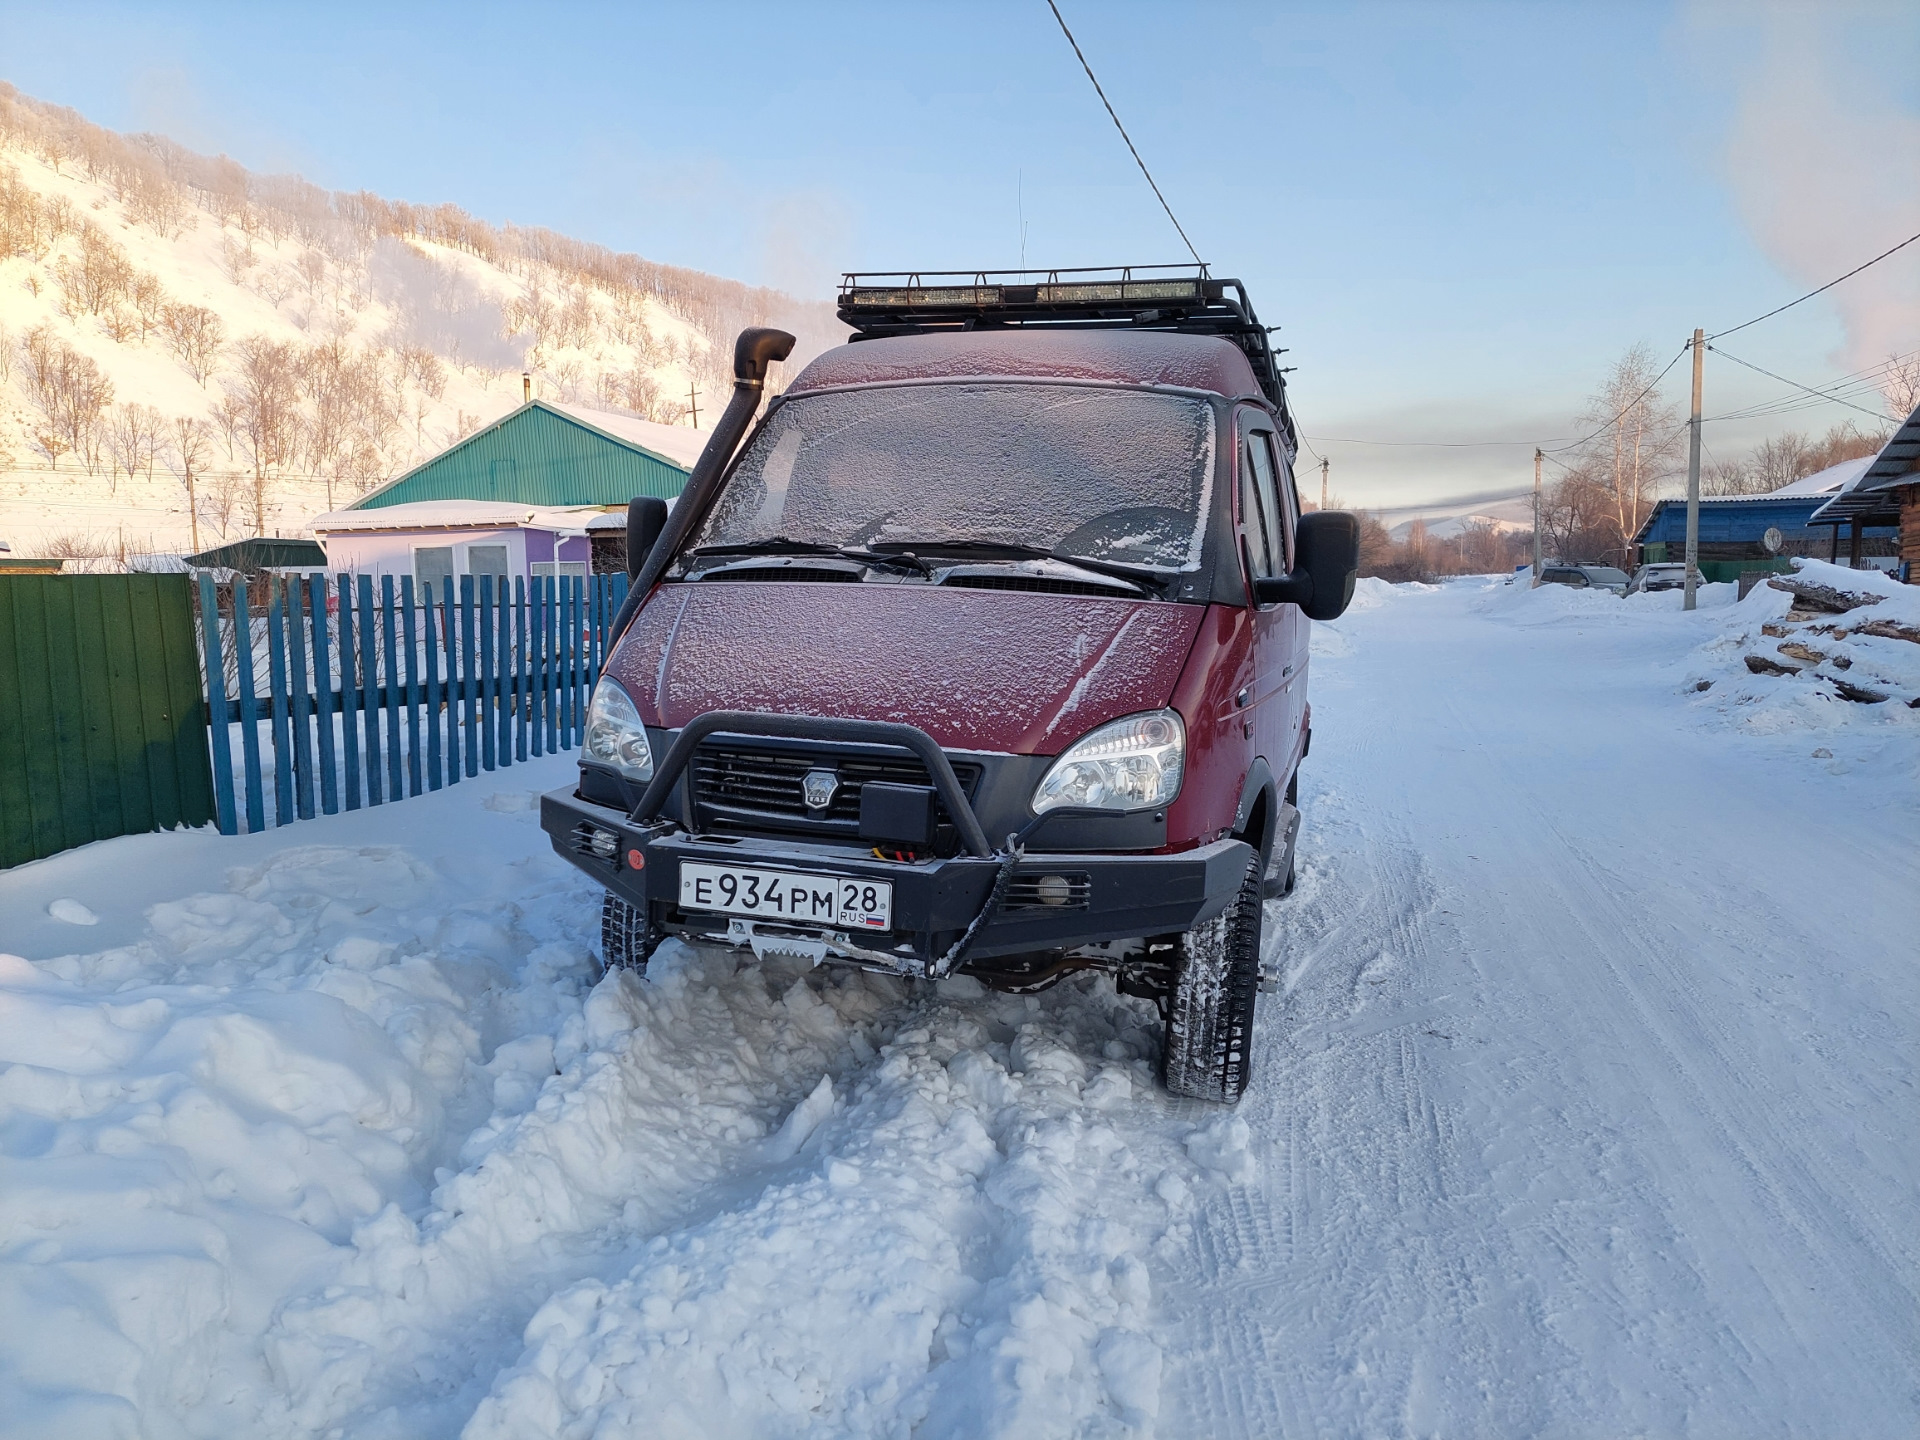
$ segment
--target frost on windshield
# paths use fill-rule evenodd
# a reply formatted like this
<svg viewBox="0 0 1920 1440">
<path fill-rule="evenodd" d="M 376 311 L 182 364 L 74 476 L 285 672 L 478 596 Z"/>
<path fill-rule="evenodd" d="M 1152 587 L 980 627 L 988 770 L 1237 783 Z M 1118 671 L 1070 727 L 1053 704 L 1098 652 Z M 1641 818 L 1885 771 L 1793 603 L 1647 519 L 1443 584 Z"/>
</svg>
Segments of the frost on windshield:
<svg viewBox="0 0 1920 1440">
<path fill-rule="evenodd" d="M 1213 461 L 1214 416 L 1208 404 L 1194 397 L 1108 387 L 996 383 L 887 387 L 810 395 L 790 400 L 776 412 L 745 453 L 698 539 L 701 545 L 745 545 L 776 539 L 834 546 L 975 541 L 1035 546 L 1067 555 L 1174 571 L 1198 569 Z"/>
</svg>

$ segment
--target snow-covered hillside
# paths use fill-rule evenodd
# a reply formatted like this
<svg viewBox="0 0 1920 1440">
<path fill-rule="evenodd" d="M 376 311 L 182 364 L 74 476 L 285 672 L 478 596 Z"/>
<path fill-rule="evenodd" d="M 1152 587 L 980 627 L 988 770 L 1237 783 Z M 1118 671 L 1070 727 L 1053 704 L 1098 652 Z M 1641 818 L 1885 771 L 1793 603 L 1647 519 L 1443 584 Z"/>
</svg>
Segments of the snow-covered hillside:
<svg viewBox="0 0 1920 1440">
<path fill-rule="evenodd" d="M 1910 927 L 1920 829 L 1912 594 L 1894 591 L 1817 631 L 1789 618 L 1785 593 L 1614 596 L 1468 580 L 1437 587 L 1364 583 L 1347 618 L 1313 628 L 1314 751 L 1303 772 L 1300 888 L 1268 909 L 1267 944 L 1285 990 L 1261 997 L 1256 1077 L 1237 1112 L 1169 1098 L 1154 1085 L 1155 1010 L 1084 976 L 1030 998 L 984 995 L 969 981 L 926 988 L 668 944 L 645 979 L 594 976 L 597 892 L 549 851 L 526 788 L 565 783 L 567 756 L 392 806 L 230 839 L 205 832 L 118 838 L 0 874 L 0 1082 L 0 1435 L 77 1437 L 846 1437 L 1908 1435 L 1920 1386 L 1920 1148 L 1913 1143 L 1920 991 Z M 1898 693 L 1880 704 L 1847 700 L 1827 672 L 1753 675 L 1743 656 L 1804 641 L 1852 658 L 1845 675 Z"/>
<path fill-rule="evenodd" d="M 791 369 L 838 337 L 830 307 L 636 259 L 539 230 L 490 227 L 449 206 L 420 207 L 321 191 L 296 177 L 253 176 L 229 160 L 195 156 L 159 137 L 122 137 L 0 86 L 0 536 L 21 553 L 179 551 L 192 544 L 185 474 L 192 468 L 201 545 L 256 532 L 289 534 L 522 402 L 524 370 L 539 396 L 684 426 L 695 388 L 703 422 L 726 400 L 732 336 L 747 323 L 778 323 L 801 337 Z"/>
</svg>

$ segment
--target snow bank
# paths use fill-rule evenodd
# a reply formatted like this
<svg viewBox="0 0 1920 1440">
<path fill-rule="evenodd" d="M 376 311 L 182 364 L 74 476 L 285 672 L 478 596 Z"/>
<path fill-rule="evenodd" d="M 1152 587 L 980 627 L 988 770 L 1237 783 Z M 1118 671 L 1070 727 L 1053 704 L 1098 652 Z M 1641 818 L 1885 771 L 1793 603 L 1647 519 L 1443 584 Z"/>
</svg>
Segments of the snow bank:
<svg viewBox="0 0 1920 1440">
<path fill-rule="evenodd" d="M 1158 1015 L 1089 978 L 1026 1000 L 990 995 L 968 980 L 916 997 L 896 982 L 667 944 L 646 979 L 594 976 L 597 892 L 551 854 L 521 791 L 495 792 L 483 781 L 397 807 L 229 840 L 201 832 L 113 840 L 0 876 L 0 933 L 38 958 L 0 957 L 0 1432 L 19 1435 L 514 1436 L 627 1432 L 673 1435 L 1146 1435 L 1155 1423 L 1161 1355 L 1148 1326 L 1153 1256 L 1179 1244 L 1196 1198 L 1253 1173 L 1243 1136 L 1201 1136 L 1154 1085 Z M 79 896 L 101 912 L 86 930 L 47 914 Z M 529 779 L 556 784 L 572 763 L 563 756 Z M 81 936 L 106 948 L 61 954 Z"/>
</svg>

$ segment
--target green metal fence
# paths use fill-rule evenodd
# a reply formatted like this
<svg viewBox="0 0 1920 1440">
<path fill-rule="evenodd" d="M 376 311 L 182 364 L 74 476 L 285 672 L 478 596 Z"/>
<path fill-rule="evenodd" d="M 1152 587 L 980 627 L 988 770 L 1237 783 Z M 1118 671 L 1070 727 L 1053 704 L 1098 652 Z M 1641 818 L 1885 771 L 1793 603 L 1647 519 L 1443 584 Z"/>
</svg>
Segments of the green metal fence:
<svg viewBox="0 0 1920 1440">
<path fill-rule="evenodd" d="M 186 575 L 0 576 L 0 867 L 10 866 L 102 838 L 212 820 L 215 810 L 190 582 Z"/>
</svg>

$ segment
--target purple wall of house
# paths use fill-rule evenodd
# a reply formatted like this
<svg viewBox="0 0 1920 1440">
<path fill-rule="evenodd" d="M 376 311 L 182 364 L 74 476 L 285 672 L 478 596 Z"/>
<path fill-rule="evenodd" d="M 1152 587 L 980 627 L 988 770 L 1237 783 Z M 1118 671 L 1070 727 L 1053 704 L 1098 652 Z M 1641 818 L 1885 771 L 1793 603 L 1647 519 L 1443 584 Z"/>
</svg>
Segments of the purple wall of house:
<svg viewBox="0 0 1920 1440">
<path fill-rule="evenodd" d="M 590 540 L 584 536 L 572 536 L 559 541 L 557 560 L 564 562 L 589 562 L 591 557 Z"/>
<path fill-rule="evenodd" d="M 554 560 L 554 534 L 550 531 L 527 529 L 522 532 L 525 538 L 527 564 L 545 563 Z"/>
</svg>

